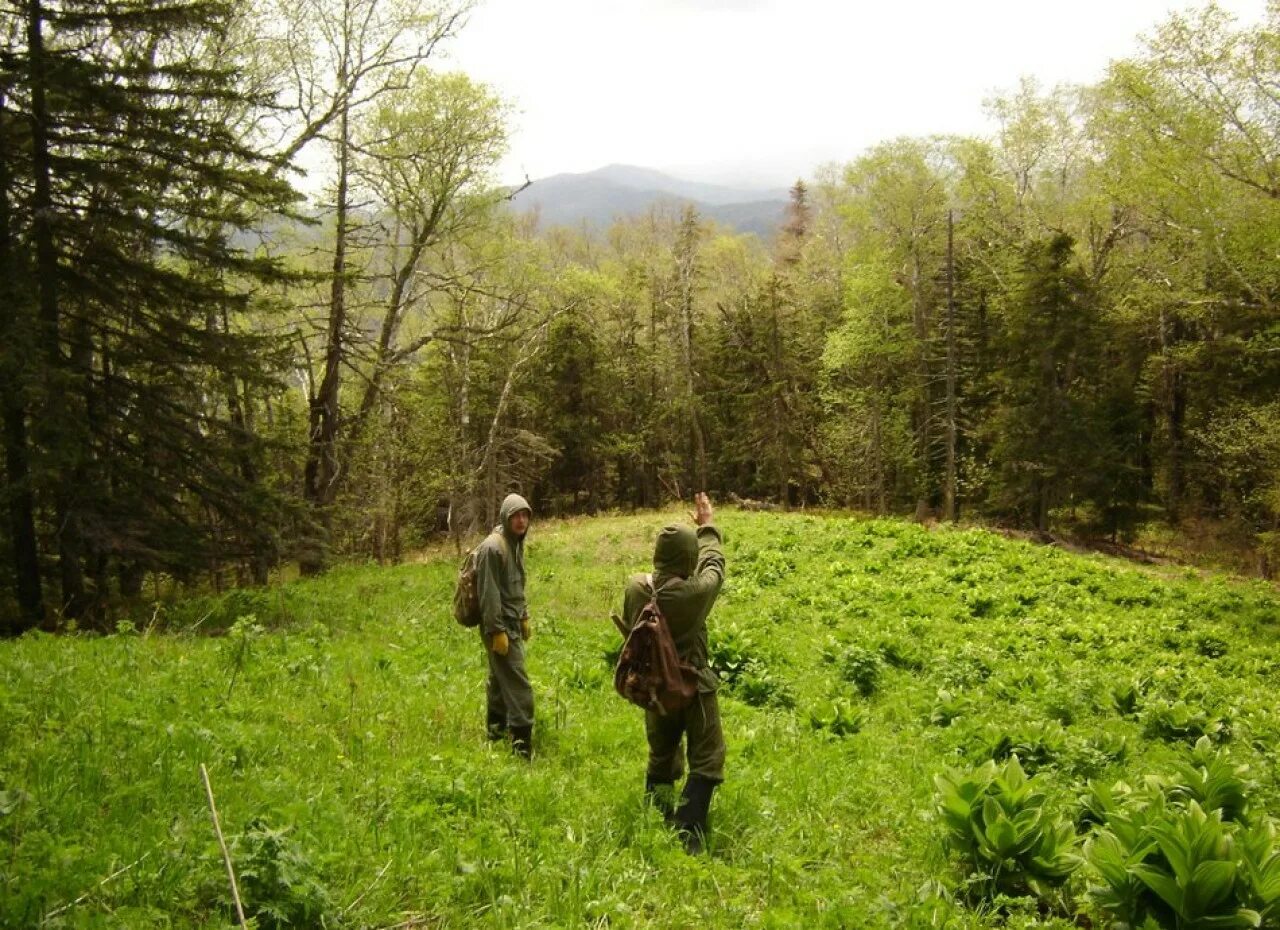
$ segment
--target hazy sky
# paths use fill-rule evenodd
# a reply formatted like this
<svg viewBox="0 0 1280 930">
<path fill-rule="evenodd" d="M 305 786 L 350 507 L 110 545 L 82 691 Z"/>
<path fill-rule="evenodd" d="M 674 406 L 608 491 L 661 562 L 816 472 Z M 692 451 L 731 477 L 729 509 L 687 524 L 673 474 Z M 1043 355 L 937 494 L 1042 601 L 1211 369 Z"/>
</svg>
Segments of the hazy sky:
<svg viewBox="0 0 1280 930">
<path fill-rule="evenodd" d="M 1063 82 L 1089 83 L 1101 78 L 1108 61 L 1136 51 L 1139 33 L 1149 31 L 1171 11 L 1204 5 L 1190 0 L 1075 0 L 1069 3 L 1030 0 L 483 0 L 449 51 L 450 64 L 491 85 L 514 106 L 511 153 L 499 169 L 502 181 L 584 171 L 615 162 L 665 169 L 693 179 L 786 184 L 826 161 L 847 161 L 877 142 L 901 135 L 987 132 L 982 100 L 1031 74 L 1047 86 Z M 1220 4 L 1249 24 L 1262 20 L 1266 0 L 1221 0 Z"/>
</svg>

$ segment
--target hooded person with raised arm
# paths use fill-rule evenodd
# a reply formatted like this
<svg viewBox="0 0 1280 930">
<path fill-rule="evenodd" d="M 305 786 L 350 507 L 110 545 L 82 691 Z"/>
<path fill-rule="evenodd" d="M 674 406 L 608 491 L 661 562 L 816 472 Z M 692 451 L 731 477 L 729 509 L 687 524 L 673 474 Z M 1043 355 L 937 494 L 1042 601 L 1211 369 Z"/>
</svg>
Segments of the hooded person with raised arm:
<svg viewBox="0 0 1280 930">
<path fill-rule="evenodd" d="M 525 668 L 525 644 L 532 634 L 526 603 L 523 549 L 532 514 L 530 505 L 522 496 L 512 493 L 503 500 L 499 513 L 499 523 L 475 551 L 476 586 L 481 612 L 480 631 L 488 662 L 486 731 L 490 741 L 501 741 L 510 735 L 514 752 L 531 759 L 534 716 L 533 690 Z"/>
<path fill-rule="evenodd" d="M 646 710 L 645 725 L 649 752 L 645 793 L 677 827 L 690 853 L 702 851 L 712 793 L 722 781 L 726 748 L 719 714 L 717 694 L 718 678 L 708 663 L 707 620 L 726 576 L 720 531 L 712 524 L 712 507 L 706 493 L 695 497 L 696 512 L 691 515 L 697 528 L 674 524 L 661 529 L 655 545 L 652 574 L 634 574 L 626 584 L 622 615 L 629 630 L 655 591 L 657 603 L 664 617 L 681 661 L 698 671 L 698 693 L 691 705 L 676 713 L 663 715 Z M 688 775 L 678 807 L 667 799 L 684 771 L 681 742 L 687 742 Z"/>
</svg>

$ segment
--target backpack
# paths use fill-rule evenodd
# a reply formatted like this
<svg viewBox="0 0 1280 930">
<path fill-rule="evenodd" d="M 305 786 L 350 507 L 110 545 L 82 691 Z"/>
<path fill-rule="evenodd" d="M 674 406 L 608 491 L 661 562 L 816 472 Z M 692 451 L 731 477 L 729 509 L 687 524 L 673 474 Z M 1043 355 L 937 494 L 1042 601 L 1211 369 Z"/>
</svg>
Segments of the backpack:
<svg viewBox="0 0 1280 930">
<path fill-rule="evenodd" d="M 467 553 L 460 567 L 453 597 L 453 614 L 458 623 L 465 627 L 472 628 L 479 626 L 482 618 L 476 576 L 477 572 L 476 557 L 480 544 Z M 504 539 L 500 536 L 504 551 L 507 547 Z"/>
<path fill-rule="evenodd" d="M 642 608 L 626 638 L 615 670 L 614 685 L 619 695 L 636 705 L 664 716 L 681 710 L 693 701 L 698 691 L 697 671 L 693 667 L 681 662 L 665 619 L 657 603 L 657 594 L 650 574 L 647 578 L 651 593 L 648 603 Z"/>
</svg>

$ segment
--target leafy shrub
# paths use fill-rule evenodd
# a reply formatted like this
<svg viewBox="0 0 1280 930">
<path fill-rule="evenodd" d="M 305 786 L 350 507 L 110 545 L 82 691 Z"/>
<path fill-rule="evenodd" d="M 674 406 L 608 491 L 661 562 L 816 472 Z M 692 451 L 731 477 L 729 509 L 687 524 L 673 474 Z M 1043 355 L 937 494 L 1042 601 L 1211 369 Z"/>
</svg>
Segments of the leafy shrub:
<svg viewBox="0 0 1280 930">
<path fill-rule="evenodd" d="M 1135 678 L 1125 682 L 1118 683 L 1111 688 L 1109 697 L 1111 706 L 1122 716 L 1127 717 L 1135 716 L 1146 687 L 1146 680 L 1141 678 Z"/>
<path fill-rule="evenodd" d="M 855 686 L 859 694 L 864 697 L 869 697 L 878 690 L 882 668 L 882 663 L 878 652 L 859 645 L 850 645 L 841 650 L 830 646 L 824 652 L 824 660 L 839 667 L 841 678 Z"/>
<path fill-rule="evenodd" d="M 1034 786 L 1015 755 L 1002 768 L 990 760 L 969 773 L 951 771 L 935 778 L 937 808 L 947 829 L 946 846 L 960 855 L 986 896 L 1031 894 L 1047 900 L 1067 879 L 1079 863 L 1078 840 L 1070 821 L 1048 808 L 1044 794 Z"/>
<path fill-rule="evenodd" d="M 1234 765 L 1223 751 L 1215 748 L 1206 735 L 1197 741 L 1189 759 L 1178 763 L 1174 776 L 1166 781 L 1166 791 L 1171 799 L 1186 802 L 1197 802 L 1203 809 L 1220 811 L 1224 820 L 1244 822 L 1246 812 L 1246 785 L 1241 776 L 1248 770 Z"/>
<path fill-rule="evenodd" d="M 1081 830 L 1091 825 L 1101 825 L 1107 822 L 1113 813 L 1121 809 L 1134 790 L 1125 782 L 1119 781 L 1110 786 L 1090 780 L 1087 784 L 1087 790 L 1080 800 L 1080 811 L 1076 821 Z"/>
<path fill-rule="evenodd" d="M 770 672 L 763 664 L 754 661 L 749 664 L 747 673 L 738 679 L 732 688 L 734 694 L 749 705 L 759 707 L 770 705 L 785 708 L 795 707 L 795 699 L 786 683 Z"/>
<path fill-rule="evenodd" d="M 969 701 L 962 696 L 957 696 L 946 690 L 940 689 L 937 693 L 937 699 L 930 713 L 930 724 L 941 727 L 948 727 L 957 719 L 966 713 L 969 708 Z"/>
<path fill-rule="evenodd" d="M 757 655 L 757 645 L 742 631 L 732 625 L 719 631 L 710 644 L 709 664 L 734 695 L 752 706 L 773 705 L 783 707 L 794 707 L 794 700 L 786 683 L 772 673 L 767 663 Z"/>
<path fill-rule="evenodd" d="M 847 700 L 838 698 L 810 712 L 809 718 L 811 726 L 816 730 L 824 731 L 839 737 L 851 736 L 860 732 L 866 721 L 866 713 Z"/>
<path fill-rule="evenodd" d="M 1124 761 L 1129 751 L 1129 744 L 1125 736 L 1104 730 L 1093 736 L 1082 739 L 1069 739 L 1063 767 L 1076 776 L 1089 776 L 1111 765 Z"/>
<path fill-rule="evenodd" d="M 774 586 L 796 571 L 796 566 L 794 560 L 774 549 L 747 552 L 739 555 L 736 573 L 742 580 L 750 582 L 761 588 Z"/>
<path fill-rule="evenodd" d="M 1221 658 L 1227 654 L 1229 650 L 1228 644 L 1223 640 L 1210 634 L 1205 633 L 1198 636 L 1194 640 L 1196 651 L 1202 656 L 1213 659 Z"/>
<path fill-rule="evenodd" d="M 1048 676 L 1040 668 L 1018 665 L 1013 665 L 993 684 L 993 692 L 998 696 L 1013 703 L 1020 703 L 1032 695 L 1036 695 L 1043 691 L 1049 682 Z"/>
<path fill-rule="evenodd" d="M 997 606 L 998 602 L 994 596 L 983 594 L 966 594 L 963 599 L 970 615 L 975 618 L 982 618 L 991 614 Z"/>
<path fill-rule="evenodd" d="M 1276 843 L 1275 825 L 1268 820 L 1238 834 L 1236 847 L 1240 878 L 1243 886 L 1243 900 L 1248 908 L 1258 913 L 1264 926 L 1273 927 L 1280 923 L 1280 845 Z"/>
<path fill-rule="evenodd" d="M 725 683 L 732 685 L 741 677 L 746 674 L 755 660 L 753 655 L 754 646 L 743 632 L 734 625 L 717 629 L 716 634 L 709 642 L 709 665 Z"/>
<path fill-rule="evenodd" d="M 989 652 L 967 645 L 954 651 L 942 670 L 944 681 L 948 687 L 961 688 L 972 687 L 987 681 L 993 673 L 995 660 Z"/>
<path fill-rule="evenodd" d="M 566 684 L 572 689 L 586 691 L 596 690 L 605 686 L 607 678 L 605 671 L 597 665 L 591 665 L 575 662 L 565 677 Z M 612 663 L 616 666 L 616 657 Z"/>
<path fill-rule="evenodd" d="M 1063 754 L 1066 748 L 1065 730 L 1054 721 L 1040 721 L 1009 729 L 992 726 L 987 728 L 989 737 L 985 750 L 986 757 L 995 761 L 1002 761 L 1016 757 L 1025 771 L 1032 774 L 1053 763 Z"/>
<path fill-rule="evenodd" d="M 1137 928 L 1150 920 L 1163 927 L 1241 928 L 1259 926 L 1261 916 L 1243 905 L 1238 861 L 1233 855 L 1232 828 L 1222 820 L 1221 811 L 1207 812 L 1192 800 L 1185 809 L 1165 806 L 1162 795 L 1156 794 L 1146 806 L 1132 813 L 1113 812 L 1105 825 L 1085 846 L 1085 857 L 1103 882 L 1088 889 L 1092 900 L 1120 924 Z"/>
<path fill-rule="evenodd" d="M 885 639 L 880 642 L 878 649 L 881 657 L 886 664 L 895 668 L 912 671 L 921 671 L 925 665 L 925 660 L 919 649 L 909 643 L 905 643 L 896 639 Z"/>
<path fill-rule="evenodd" d="M 248 914 L 256 919 L 256 926 L 269 930 L 282 927 L 321 926 L 323 918 L 330 905 L 324 886 L 316 878 L 313 865 L 296 842 L 289 838 L 285 831 L 271 828 L 261 819 L 254 819 L 237 842 L 236 864 L 241 893 Z"/>
<path fill-rule="evenodd" d="M 1280 911 L 1280 850 L 1276 847 L 1273 823 L 1263 820 L 1247 829 L 1243 823 L 1247 809 L 1246 784 L 1239 769 L 1206 737 L 1201 737 L 1186 759 L 1178 763 L 1171 777 L 1151 777 L 1139 792 L 1120 782 L 1108 790 L 1092 784 L 1084 803 L 1087 820 L 1099 826 L 1085 847 L 1085 857 L 1102 883 L 1090 886 L 1090 898 L 1120 925 L 1222 928 L 1272 926 Z"/>
<path fill-rule="evenodd" d="M 1150 738 L 1156 738 L 1171 742 L 1195 742 L 1202 737 L 1207 737 L 1215 742 L 1225 742 L 1231 738 L 1231 717 L 1202 710 L 1194 710 L 1184 699 L 1172 702 L 1160 702 L 1149 707 L 1144 715 L 1144 734 Z"/>
</svg>

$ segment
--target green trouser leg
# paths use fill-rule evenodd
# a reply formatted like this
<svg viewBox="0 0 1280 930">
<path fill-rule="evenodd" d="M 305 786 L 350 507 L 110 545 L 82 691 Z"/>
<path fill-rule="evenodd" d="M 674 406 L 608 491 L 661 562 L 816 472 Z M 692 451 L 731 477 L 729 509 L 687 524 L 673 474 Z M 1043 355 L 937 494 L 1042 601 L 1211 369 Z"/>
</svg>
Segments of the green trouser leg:
<svg viewBox="0 0 1280 930">
<path fill-rule="evenodd" d="M 508 728 L 531 727 L 534 721 L 534 700 L 532 688 L 525 668 L 524 645 L 518 634 L 508 631 L 509 645 L 507 654 L 501 657 L 486 648 L 488 668 L 487 691 L 488 719 L 495 721 L 501 719 Z"/>
<path fill-rule="evenodd" d="M 674 783 L 683 775 L 684 761 L 681 757 L 681 738 L 687 741 L 688 770 L 691 776 L 697 775 L 717 783 L 723 780 L 723 769 L 726 750 L 718 708 L 716 692 L 701 692 L 693 703 L 681 711 L 663 716 L 651 711 L 646 712 L 645 722 L 649 753 L 647 775 L 658 783 Z"/>
<path fill-rule="evenodd" d="M 707 828 L 707 819 L 712 793 L 722 780 L 726 749 L 718 709 L 716 692 L 701 692 L 690 706 L 677 713 L 662 715 L 652 712 L 646 713 L 646 732 L 649 748 L 649 762 L 646 781 L 646 795 L 655 796 L 659 786 L 672 785 L 682 775 L 681 741 L 686 739 L 689 776 L 684 788 L 681 804 L 669 817 L 680 833 L 687 850 L 694 854 L 702 850 Z"/>
</svg>

